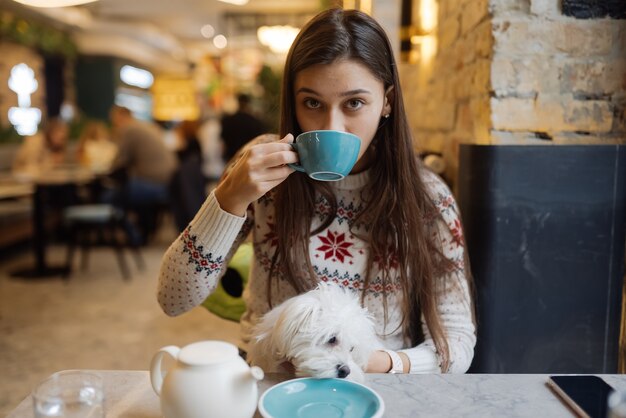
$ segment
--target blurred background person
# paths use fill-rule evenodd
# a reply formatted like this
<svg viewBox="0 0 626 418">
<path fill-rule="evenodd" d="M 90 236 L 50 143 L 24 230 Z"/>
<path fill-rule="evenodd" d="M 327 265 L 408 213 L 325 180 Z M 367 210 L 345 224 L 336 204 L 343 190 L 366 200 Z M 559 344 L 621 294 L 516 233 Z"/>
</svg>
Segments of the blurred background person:
<svg viewBox="0 0 626 418">
<path fill-rule="evenodd" d="M 83 165 L 97 172 L 104 172 L 110 169 L 117 153 L 117 145 L 111 140 L 110 133 L 105 123 L 101 121 L 91 121 L 86 124 L 81 133 L 77 149 L 78 161 Z"/>
<path fill-rule="evenodd" d="M 25 138 L 13 161 L 12 170 L 14 175 L 22 180 L 36 184 L 46 184 L 44 187 L 35 187 L 40 213 L 45 213 L 43 228 L 49 240 L 57 240 L 63 238 L 64 230 L 62 223 L 56 221 L 61 215 L 63 208 L 81 202 L 81 191 L 79 186 L 71 181 L 47 184 L 46 179 L 50 176 L 50 172 L 76 162 L 69 152 L 69 127 L 61 118 L 52 118 L 45 122 L 42 129 L 34 135 Z"/>
<path fill-rule="evenodd" d="M 200 125 L 198 121 L 193 121 L 184 121 L 177 127 L 178 147 L 177 151 L 178 161 L 178 167 L 172 177 L 170 188 L 170 201 L 176 224 L 181 232 L 193 218 L 207 196 L 207 179 L 203 171 L 203 154 L 198 137 Z"/>
<path fill-rule="evenodd" d="M 199 127 L 198 134 L 198 138 L 202 151 L 202 160 L 203 166 L 202 168 L 204 175 L 207 179 L 207 188 L 211 188 L 211 184 L 215 185 L 221 176 L 225 168 L 224 153 L 224 144 L 221 137 L 221 131 L 220 120 L 215 113 L 210 113 Z"/>
<path fill-rule="evenodd" d="M 262 134 L 267 133 L 267 129 L 264 123 L 260 119 L 253 115 L 250 108 L 251 98 L 249 95 L 241 93 L 237 95 L 238 109 L 234 114 L 224 116 L 221 120 L 221 136 L 224 142 L 225 149 L 224 152 L 224 161 L 228 162 L 240 148 L 252 139 Z"/>
<path fill-rule="evenodd" d="M 122 185 L 103 200 L 119 204 L 136 213 L 140 227 L 140 243 L 145 243 L 149 237 L 155 232 L 157 216 L 160 209 L 169 203 L 168 189 L 173 175 L 178 165 L 175 153 L 166 146 L 162 131 L 156 124 L 138 120 L 134 118 L 129 109 L 118 106 L 112 106 L 110 116 L 114 131 L 114 136 L 118 149 L 117 154 L 112 166 L 112 176 L 118 180 Z"/>
<path fill-rule="evenodd" d="M 49 170 L 69 162 L 68 153 L 68 138 L 69 132 L 67 124 L 59 118 L 52 118 L 47 121 L 42 129 L 36 135 L 25 137 L 16 155 L 12 165 L 13 173 L 19 175 L 36 175 L 42 171 Z"/>
<path fill-rule="evenodd" d="M 163 139 L 163 133 L 157 125 L 135 119 L 128 108 L 113 106 L 110 115 L 118 148 L 118 152 L 113 164 L 113 170 L 126 170 L 128 177 L 128 202 L 131 206 L 152 203 L 161 203 L 167 201 L 167 187 L 176 168 L 177 164 L 175 153 L 167 148 Z"/>
</svg>

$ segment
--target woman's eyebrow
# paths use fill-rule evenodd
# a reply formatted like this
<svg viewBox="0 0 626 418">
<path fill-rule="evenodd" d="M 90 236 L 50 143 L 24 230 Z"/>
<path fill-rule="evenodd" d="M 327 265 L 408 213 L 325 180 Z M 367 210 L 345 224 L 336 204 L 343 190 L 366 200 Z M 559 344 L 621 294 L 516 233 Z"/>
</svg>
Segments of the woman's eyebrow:
<svg viewBox="0 0 626 418">
<path fill-rule="evenodd" d="M 353 90 L 347 91 L 340 94 L 340 96 L 349 96 L 361 94 L 372 94 L 371 92 L 365 89 L 355 89 Z"/>
<path fill-rule="evenodd" d="M 302 93 L 306 93 L 313 94 L 319 96 L 319 93 L 318 93 L 312 89 L 304 87 L 302 87 L 296 91 L 296 95 Z"/>
<path fill-rule="evenodd" d="M 339 95 L 343 97 L 348 96 L 360 94 L 372 94 L 369 90 L 363 89 L 353 89 L 355 90 L 351 90 L 344 92 L 340 93 Z M 320 94 L 314 90 L 306 87 L 302 87 L 296 91 L 296 95 L 302 93 L 306 93 L 315 95 L 320 96 Z"/>
</svg>

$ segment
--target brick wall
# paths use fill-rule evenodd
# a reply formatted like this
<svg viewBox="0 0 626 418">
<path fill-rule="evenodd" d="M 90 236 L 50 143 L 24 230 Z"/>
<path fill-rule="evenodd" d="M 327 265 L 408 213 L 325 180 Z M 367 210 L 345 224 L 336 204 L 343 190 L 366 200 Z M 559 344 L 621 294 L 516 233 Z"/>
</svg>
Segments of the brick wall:
<svg viewBox="0 0 626 418">
<path fill-rule="evenodd" d="M 562 15 L 561 0 L 440 0 L 438 26 L 436 33 L 438 43 L 436 55 L 431 63 L 421 60 L 413 64 L 401 63 L 402 82 L 407 107 L 418 148 L 443 153 L 447 163 L 446 177 L 450 180 L 456 178 L 458 143 L 515 144 L 626 143 L 626 21 L 607 17 L 583 19 Z"/>
<path fill-rule="evenodd" d="M 423 56 L 418 63 L 402 63 L 400 69 L 405 101 L 412 129 L 420 149 L 443 153 L 447 165 L 446 176 L 448 180 L 452 181 L 457 170 L 457 156 L 458 144 L 464 142 L 488 142 L 490 129 L 490 71 L 493 53 L 493 40 L 488 0 L 440 0 L 438 26 L 435 33 L 437 40 L 436 54 L 430 62 Z"/>
<path fill-rule="evenodd" d="M 491 86 L 494 93 L 491 102 L 492 123 L 491 142 L 497 144 L 520 143 L 548 143 L 557 144 L 580 143 L 626 143 L 626 126 L 623 121 L 626 101 L 626 21 L 608 18 L 579 19 L 562 15 L 560 0 L 543 0 L 519 1 L 491 0 L 493 9 L 492 28 L 495 42 L 491 74 Z M 524 2 L 528 7 L 519 7 Z"/>
</svg>

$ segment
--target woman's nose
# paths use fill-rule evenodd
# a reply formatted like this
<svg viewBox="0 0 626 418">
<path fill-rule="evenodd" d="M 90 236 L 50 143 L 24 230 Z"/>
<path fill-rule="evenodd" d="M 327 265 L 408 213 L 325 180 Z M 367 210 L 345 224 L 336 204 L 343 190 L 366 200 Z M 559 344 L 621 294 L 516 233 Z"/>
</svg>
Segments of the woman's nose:
<svg viewBox="0 0 626 418">
<path fill-rule="evenodd" d="M 343 115 L 341 112 L 334 110 L 329 110 L 326 115 L 323 126 L 321 129 L 326 130 L 330 130 L 345 131 L 345 123 Z"/>
</svg>

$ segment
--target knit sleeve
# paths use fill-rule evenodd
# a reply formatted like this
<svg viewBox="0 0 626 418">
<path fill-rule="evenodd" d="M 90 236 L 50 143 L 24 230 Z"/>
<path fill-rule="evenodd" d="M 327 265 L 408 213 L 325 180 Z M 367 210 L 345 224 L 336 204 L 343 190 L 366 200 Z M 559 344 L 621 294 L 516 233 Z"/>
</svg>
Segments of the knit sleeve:
<svg viewBox="0 0 626 418">
<path fill-rule="evenodd" d="M 472 362 L 476 340 L 475 327 L 473 316 L 473 307 L 468 280 L 465 273 L 465 248 L 460 217 L 457 205 L 450 191 L 440 178 L 433 173 L 429 172 L 424 175 L 426 186 L 432 199 L 440 214 L 435 223 L 433 231 L 437 238 L 444 256 L 451 261 L 451 268 L 442 275 L 436 283 L 437 289 L 437 308 L 449 348 L 449 373 L 465 373 Z M 423 343 L 414 348 L 402 350 L 409 358 L 411 362 L 410 373 L 437 373 L 441 371 L 441 359 L 436 351 L 434 342 L 422 316 L 422 328 L 425 339 Z"/>
<path fill-rule="evenodd" d="M 216 288 L 218 281 L 225 272 L 227 264 L 237 248 L 245 239 L 251 229 L 253 222 L 253 209 L 249 209 L 246 217 L 238 217 L 221 209 L 213 191 L 189 225 L 170 246 L 164 255 L 161 264 L 159 276 L 157 298 L 161 307 L 166 314 L 173 316 L 181 314 L 201 304 Z"/>
</svg>

